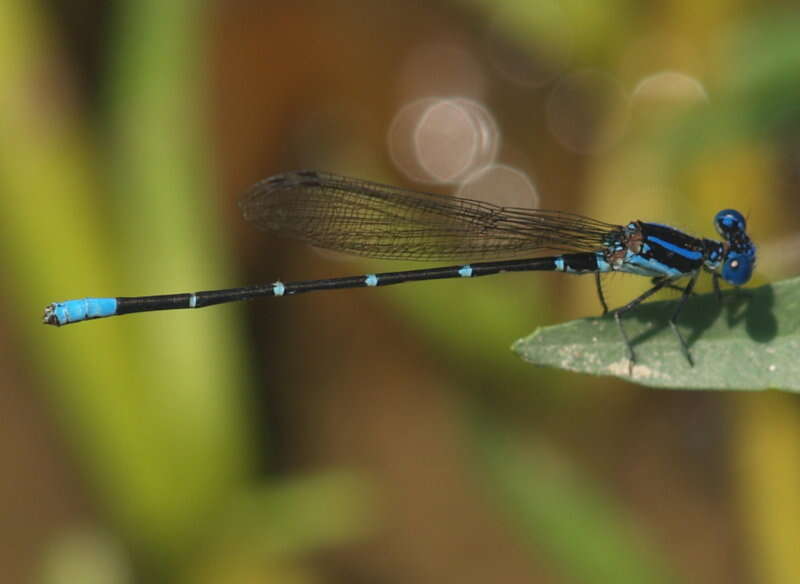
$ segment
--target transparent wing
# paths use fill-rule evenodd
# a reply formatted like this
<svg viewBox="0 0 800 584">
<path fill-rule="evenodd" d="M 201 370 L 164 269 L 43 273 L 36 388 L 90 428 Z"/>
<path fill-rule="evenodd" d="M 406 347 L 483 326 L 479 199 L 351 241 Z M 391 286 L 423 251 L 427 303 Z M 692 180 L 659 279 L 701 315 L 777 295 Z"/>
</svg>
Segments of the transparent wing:
<svg viewBox="0 0 800 584">
<path fill-rule="evenodd" d="M 602 248 L 610 233 L 620 231 L 620 227 L 577 215 L 553 211 L 501 207 L 483 202 L 451 196 L 416 192 L 371 182 L 314 171 L 299 171 L 274 176 L 257 183 L 244 196 L 240 203 L 245 218 L 264 230 L 303 241 L 315 246 L 373 258 L 423 260 L 491 259 L 545 251 L 590 251 Z"/>
</svg>

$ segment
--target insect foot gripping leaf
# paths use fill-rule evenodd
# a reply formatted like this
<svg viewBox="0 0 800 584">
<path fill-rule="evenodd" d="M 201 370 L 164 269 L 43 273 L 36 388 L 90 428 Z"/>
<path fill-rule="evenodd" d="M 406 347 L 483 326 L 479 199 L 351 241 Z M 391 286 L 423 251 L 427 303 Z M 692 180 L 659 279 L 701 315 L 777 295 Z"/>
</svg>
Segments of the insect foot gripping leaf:
<svg viewBox="0 0 800 584">
<path fill-rule="evenodd" d="M 691 349 L 696 366 L 689 366 L 680 347 L 675 343 L 668 322 L 675 306 L 675 301 L 648 303 L 624 318 L 637 357 L 636 365 L 631 367 L 619 343 L 619 335 L 613 319 L 608 316 L 582 319 L 539 329 L 529 336 L 514 343 L 513 350 L 530 363 L 597 375 L 612 375 L 649 386 L 681 389 L 782 390 L 800 392 L 800 277 L 759 288 L 727 291 L 721 304 L 713 293 L 694 297 L 686 303 L 679 326 Z"/>
</svg>

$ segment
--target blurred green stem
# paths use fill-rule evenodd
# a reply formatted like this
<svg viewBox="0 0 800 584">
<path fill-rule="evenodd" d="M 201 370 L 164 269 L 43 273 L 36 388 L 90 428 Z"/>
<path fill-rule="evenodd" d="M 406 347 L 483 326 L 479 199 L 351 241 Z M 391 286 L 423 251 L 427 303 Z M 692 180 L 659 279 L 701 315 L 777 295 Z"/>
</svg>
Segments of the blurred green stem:
<svg viewBox="0 0 800 584">
<path fill-rule="evenodd" d="M 103 168 L 92 166 L 97 154 L 68 89 L 72 74 L 36 4 L 9 0 L 0 4 L 0 97 L 0 231 L 5 288 L 15 310 L 8 313 L 31 357 L 43 365 L 37 370 L 64 432 L 111 519 L 151 562 L 172 561 L 192 545 L 211 510 L 245 482 L 249 465 L 242 395 L 246 369 L 241 362 L 240 336 L 231 323 L 230 312 L 217 311 L 180 329 L 159 318 L 79 325 L 58 330 L 38 324 L 46 302 L 91 294 L 124 294 L 118 263 L 123 263 L 134 288 L 161 289 L 180 279 L 195 284 L 219 270 L 221 252 L 198 254 L 196 249 L 225 249 L 213 236 L 207 173 L 202 173 L 204 146 L 198 126 L 198 81 L 194 64 L 203 53 L 197 23 L 205 18 L 197 3 L 126 2 L 118 6 L 122 43 L 116 50 L 112 111 L 117 145 L 110 168 L 127 170 L 111 178 L 121 205 L 102 198 L 99 186 Z M 115 211 L 127 230 L 121 255 L 111 246 Z M 178 274 L 156 284 L 154 273 Z M 175 225 L 179 213 L 192 219 Z M 137 254 L 142 261 L 126 263 Z"/>
<path fill-rule="evenodd" d="M 740 489 L 740 507 L 746 523 L 746 548 L 751 550 L 752 574 L 754 581 L 769 584 L 796 582 L 800 571 L 800 559 L 797 553 L 797 543 L 800 539 L 800 502 L 796 494 L 800 491 L 800 418 L 797 411 L 796 397 L 770 392 L 737 397 L 739 428 L 735 460 Z"/>
</svg>

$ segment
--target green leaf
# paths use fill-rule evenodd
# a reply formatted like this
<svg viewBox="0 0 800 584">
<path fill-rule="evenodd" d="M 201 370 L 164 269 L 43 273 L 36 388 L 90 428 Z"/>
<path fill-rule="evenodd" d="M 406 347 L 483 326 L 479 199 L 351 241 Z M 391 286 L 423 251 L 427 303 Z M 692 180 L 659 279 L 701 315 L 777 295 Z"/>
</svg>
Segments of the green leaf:
<svg viewBox="0 0 800 584">
<path fill-rule="evenodd" d="M 613 375 L 648 386 L 693 389 L 734 389 L 743 390 L 778 389 L 800 392 L 800 277 L 771 285 L 725 292 L 721 305 L 713 294 L 691 297 L 679 317 L 679 328 L 688 342 L 695 366 L 689 365 L 668 322 L 677 305 L 676 301 L 647 303 L 623 317 L 623 324 L 632 342 L 637 360 L 634 368 L 630 368 L 623 342 L 612 316 L 588 318 L 539 329 L 527 338 L 516 341 L 512 349 L 528 362 L 597 375 Z"/>
</svg>

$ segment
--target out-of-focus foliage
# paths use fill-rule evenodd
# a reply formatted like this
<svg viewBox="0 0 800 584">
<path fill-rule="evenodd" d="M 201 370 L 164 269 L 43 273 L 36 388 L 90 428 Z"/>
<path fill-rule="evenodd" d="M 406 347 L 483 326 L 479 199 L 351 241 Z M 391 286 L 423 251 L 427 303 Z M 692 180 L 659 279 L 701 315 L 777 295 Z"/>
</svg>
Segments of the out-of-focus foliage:
<svg viewBox="0 0 800 584">
<path fill-rule="evenodd" d="M 800 78 L 796 75 L 800 62 L 800 17 L 795 10 L 780 14 L 768 14 L 746 24 L 741 24 L 724 36 L 716 61 L 720 66 L 713 79 L 713 106 L 686 113 L 664 136 L 664 161 L 672 164 L 669 170 L 674 171 L 703 162 L 708 156 L 747 141 L 773 141 L 778 148 L 788 142 L 794 143 L 800 120 L 797 103 L 800 98 Z"/>
<path fill-rule="evenodd" d="M 673 580 L 636 522 L 612 497 L 605 494 L 602 486 L 567 465 L 544 444 L 516 439 L 495 422 L 478 413 L 482 419 L 473 422 L 476 458 L 491 471 L 487 475 L 491 491 L 527 543 L 534 549 L 542 547 L 550 554 L 569 581 L 583 582 L 596 581 L 611 581 L 619 583 L 668 582 Z"/>
</svg>

